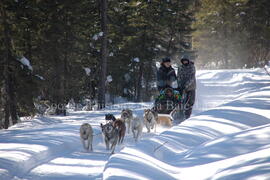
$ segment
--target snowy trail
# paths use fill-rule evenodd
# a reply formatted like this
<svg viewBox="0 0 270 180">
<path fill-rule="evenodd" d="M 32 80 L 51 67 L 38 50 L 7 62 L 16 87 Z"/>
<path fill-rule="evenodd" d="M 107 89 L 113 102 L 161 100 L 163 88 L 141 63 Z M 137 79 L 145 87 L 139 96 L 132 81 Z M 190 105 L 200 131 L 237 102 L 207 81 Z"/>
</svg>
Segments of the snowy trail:
<svg viewBox="0 0 270 180">
<path fill-rule="evenodd" d="M 133 109 L 137 116 L 142 116 L 143 110 L 151 105 L 151 103 L 124 103 L 103 111 L 83 112 L 74 112 L 66 117 L 50 117 L 38 118 L 16 125 L 8 130 L 0 131 L 0 180 L 21 179 L 43 180 L 52 179 L 119 179 L 163 179 L 206 179 L 212 177 L 222 177 L 227 176 L 229 172 L 234 172 L 236 176 L 232 174 L 230 179 L 239 179 L 235 178 L 246 164 L 252 164 L 248 167 L 255 167 L 266 176 L 265 167 L 270 164 L 270 157 L 265 155 L 265 151 L 270 150 L 269 139 L 270 104 L 270 77 L 261 69 L 249 70 L 199 71 L 197 77 L 198 88 L 197 93 L 197 99 L 192 118 L 170 129 L 157 128 L 158 133 L 146 133 L 145 130 L 140 142 L 136 144 L 130 134 L 126 136 L 124 145 L 118 146 L 115 155 L 111 156 L 105 149 L 99 125 L 104 119 L 105 113 L 113 113 L 118 118 L 123 107 Z M 94 152 L 90 153 L 83 150 L 79 137 L 79 126 L 85 122 L 90 123 L 93 127 L 95 136 L 94 141 Z M 200 178 L 192 172 L 202 170 L 202 176 Z M 249 157 L 254 153 L 261 154 L 258 159 Z M 237 160 L 244 162 L 234 169 L 234 165 Z M 259 142 L 251 146 L 249 138 Z M 260 165 L 252 162 L 262 161 Z M 235 153 L 228 152 L 229 149 Z M 220 166 L 220 169 L 214 168 Z"/>
<path fill-rule="evenodd" d="M 208 71 L 204 70 L 202 71 L 198 71 L 197 76 L 197 93 L 196 102 L 194 106 L 194 113 L 196 114 L 210 109 L 229 102 L 246 94 L 251 93 L 265 86 L 269 85 L 269 78 L 263 69 L 259 71 L 256 69 L 254 70 L 216 70 Z"/>
<path fill-rule="evenodd" d="M 37 180 L 41 179 L 64 179 L 62 180 L 71 179 L 89 179 L 102 179 L 102 173 L 105 165 L 110 157 L 110 152 L 106 150 L 103 141 L 102 136 L 100 132 L 99 126 L 93 126 L 94 129 L 97 135 L 95 136 L 93 144 L 94 144 L 94 152 L 87 152 L 83 150 L 81 145 L 77 138 L 76 142 L 70 144 L 75 147 L 71 152 L 68 151 L 65 153 L 58 152 L 56 157 L 52 156 L 50 160 L 42 163 L 31 170 L 24 178 L 29 179 Z M 126 146 L 133 146 L 135 145 L 133 137 L 129 133 L 125 138 L 125 144 L 121 145 L 116 148 L 116 153 L 118 152 Z M 145 131 L 141 140 L 146 139 L 152 137 L 157 134 L 151 133 L 147 134 Z M 76 132 L 77 137 L 78 136 L 78 132 Z"/>
<path fill-rule="evenodd" d="M 109 153 L 102 149 L 101 144 L 96 141 L 101 139 L 101 135 L 95 136 L 94 148 L 95 146 L 94 153 L 85 152 L 82 148 L 81 144 L 76 142 L 71 144 L 75 147 L 73 151 L 67 153 L 63 152 L 58 153 L 56 157 L 52 157 L 49 161 L 42 163 L 31 170 L 28 175 L 23 178 L 30 179 L 90 179 L 94 179 L 101 178 L 101 173 L 102 175 L 103 168 L 110 156 Z M 77 139 L 76 141 L 78 141 L 78 137 Z"/>
<path fill-rule="evenodd" d="M 59 123 L 55 125 L 49 125 L 49 127 L 43 126 L 36 128 L 31 127 L 26 127 L 22 130 L 19 129 L 14 131 L 10 130 L 5 133 L 2 139 L 9 139 L 6 143 L 1 142 L 1 146 L 0 150 L 9 150 L 5 154 L 1 154 L 0 157 L 7 158 L 6 164 L 7 162 L 14 166 L 9 173 L 10 173 L 11 177 L 14 173 L 18 177 L 22 177 L 26 174 L 32 169 L 44 163 L 48 162 L 57 157 L 67 155 L 72 152 L 78 148 L 80 144 L 78 140 L 78 130 L 80 122 L 72 122 L 76 120 L 73 119 L 72 121 L 63 123 Z M 11 179 L 8 175 L 6 179 Z M 4 147 L 5 144 L 7 147 Z M 15 147 L 11 146 L 14 145 Z"/>
<path fill-rule="evenodd" d="M 104 122 L 104 114 L 109 112 L 114 113 L 116 117 L 120 115 L 118 110 L 113 109 L 113 110 L 89 112 L 75 112 L 67 117 L 61 117 L 41 118 L 35 122 L 25 122 L 24 125 L 19 124 L 6 131 L 1 134 L 0 158 L 5 159 L 4 163 L 0 164 L 0 169 L 4 169 L 1 173 L 1 179 L 58 179 L 102 179 L 102 173 L 105 165 L 110 157 L 110 153 L 105 148 L 99 125 Z M 79 137 L 79 131 L 80 125 L 84 122 L 89 122 L 93 127 L 95 136 L 94 139 L 94 152 L 85 152 L 82 147 Z M 117 146 L 116 153 L 120 151 L 125 146 L 134 146 L 135 144 L 134 140 L 131 134 L 127 134 L 125 138 L 124 145 Z M 138 107 L 138 113 L 143 111 L 139 108 L 144 108 L 149 104 L 143 104 L 139 105 L 130 103 L 126 106 Z M 146 133 L 144 129 L 142 140 L 155 136 L 157 134 L 155 133 Z M 166 129 L 159 128 L 157 131 L 158 134 Z M 5 171 L 6 166 L 8 167 L 8 171 Z"/>
<path fill-rule="evenodd" d="M 199 112 L 207 109 L 207 111 L 197 114 L 188 120 L 184 121 L 181 125 L 173 127 L 157 136 L 141 142 L 134 148 L 125 148 L 120 153 L 113 156 L 106 165 L 103 175 L 104 179 L 139 179 L 187 179 L 191 180 L 212 179 L 231 179 L 235 180 L 250 179 L 269 179 L 270 175 L 269 168 L 265 168 L 270 164 L 270 155 L 265 152 L 270 152 L 269 134 L 270 110 L 270 77 L 262 70 L 255 70 L 208 71 L 202 72 L 198 75 L 199 86 L 198 96 L 200 100 L 197 102 L 196 111 Z M 242 138 L 240 144 L 233 135 L 235 133 Z M 160 149 L 156 152 L 154 148 L 162 145 Z M 211 151 L 211 144 L 216 144 Z M 125 166 L 131 164 L 133 168 Z M 250 129 L 250 133 L 244 133 Z M 229 143 L 232 139 L 235 143 Z"/>
</svg>

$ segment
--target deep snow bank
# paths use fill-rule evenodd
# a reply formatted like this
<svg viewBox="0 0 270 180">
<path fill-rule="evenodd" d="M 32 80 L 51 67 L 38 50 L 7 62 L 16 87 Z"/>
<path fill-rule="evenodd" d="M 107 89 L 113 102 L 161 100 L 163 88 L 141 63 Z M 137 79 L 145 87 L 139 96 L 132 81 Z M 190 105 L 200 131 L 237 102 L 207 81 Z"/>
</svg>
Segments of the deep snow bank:
<svg viewBox="0 0 270 180">
<path fill-rule="evenodd" d="M 270 78 L 262 70 L 258 70 L 214 71 L 202 72 L 198 75 L 199 83 L 199 88 L 203 91 L 208 89 L 208 93 L 199 92 L 199 98 L 203 97 L 206 102 L 200 101 L 201 105 L 205 104 L 209 101 L 215 103 L 214 99 L 221 100 L 215 104 L 219 106 L 197 115 L 184 122 L 180 125 L 172 128 L 164 132 L 160 135 L 147 140 L 142 141 L 135 147 L 126 147 L 118 154 L 111 157 L 105 168 L 103 175 L 103 179 L 197 179 L 224 179 L 228 176 L 232 179 L 246 179 L 249 177 L 267 177 L 267 172 L 266 168 L 270 161 L 270 155 L 264 152 L 270 152 L 269 145 L 269 136 L 270 110 L 270 90 L 269 86 Z M 230 102 L 226 100 L 226 95 L 236 99 Z M 252 141 L 258 141 L 252 145 Z M 222 105 L 222 101 L 227 103 Z M 207 109 L 213 105 L 211 104 Z"/>
</svg>

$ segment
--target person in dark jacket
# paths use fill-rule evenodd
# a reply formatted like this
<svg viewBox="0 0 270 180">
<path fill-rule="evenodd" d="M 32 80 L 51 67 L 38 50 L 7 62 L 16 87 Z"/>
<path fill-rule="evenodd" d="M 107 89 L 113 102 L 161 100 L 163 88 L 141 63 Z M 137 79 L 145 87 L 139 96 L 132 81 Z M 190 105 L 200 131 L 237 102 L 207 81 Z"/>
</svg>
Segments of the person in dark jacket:
<svg viewBox="0 0 270 180">
<path fill-rule="evenodd" d="M 178 69 L 177 79 L 179 87 L 179 89 L 178 89 L 181 95 L 185 95 L 185 97 L 186 97 L 184 102 L 185 108 L 185 119 L 188 119 L 191 115 L 193 106 L 195 102 L 196 88 L 196 80 L 195 76 L 196 72 L 195 68 L 194 63 L 190 61 L 189 57 L 185 55 L 181 59 L 181 65 Z"/>
<path fill-rule="evenodd" d="M 168 57 L 162 59 L 161 66 L 158 70 L 157 73 L 157 86 L 159 91 L 161 91 L 167 88 L 177 88 L 177 79 L 175 71 L 172 67 L 171 64 L 171 59 Z"/>
</svg>

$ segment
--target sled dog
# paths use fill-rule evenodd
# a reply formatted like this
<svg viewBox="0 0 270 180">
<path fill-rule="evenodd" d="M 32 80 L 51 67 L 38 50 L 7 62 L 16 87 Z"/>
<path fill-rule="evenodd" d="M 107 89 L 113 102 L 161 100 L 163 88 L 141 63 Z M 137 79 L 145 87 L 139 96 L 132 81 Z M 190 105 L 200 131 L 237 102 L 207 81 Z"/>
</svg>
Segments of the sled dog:
<svg viewBox="0 0 270 180">
<path fill-rule="evenodd" d="M 85 123 L 81 125 L 80 130 L 80 135 L 81 141 L 85 150 L 89 151 L 89 147 L 92 152 L 93 150 L 92 144 L 93 142 L 93 131 L 91 125 L 87 123 Z"/>
<path fill-rule="evenodd" d="M 121 119 L 116 119 L 113 123 L 114 128 L 118 129 L 119 135 L 119 137 L 118 144 L 123 143 L 123 142 L 125 135 L 126 130 L 126 126 L 123 120 Z"/>
<path fill-rule="evenodd" d="M 105 114 L 105 118 L 106 122 L 110 121 L 114 121 L 112 122 L 116 121 L 116 119 L 114 115 L 112 114 Z"/>
<path fill-rule="evenodd" d="M 158 124 L 161 124 L 159 125 L 164 126 L 171 127 L 172 125 L 173 120 L 171 116 L 167 114 L 159 114 L 158 117 L 158 122 L 157 120 Z"/>
<path fill-rule="evenodd" d="M 123 109 L 121 113 L 121 120 L 122 118 L 125 122 L 126 124 L 127 122 L 128 135 L 130 133 L 131 123 L 131 122 L 133 118 L 133 112 L 129 109 Z"/>
<path fill-rule="evenodd" d="M 138 117 L 135 117 L 131 122 L 131 127 L 133 135 L 134 139 L 135 137 L 135 142 L 137 142 L 142 133 L 143 127 L 144 124 L 142 119 Z"/>
<path fill-rule="evenodd" d="M 144 122 L 147 129 L 148 134 L 150 131 L 150 129 L 154 129 L 155 127 L 155 133 L 156 131 L 156 127 L 158 118 L 158 114 L 154 111 L 150 109 L 146 109 L 145 111 L 144 109 Z"/>
<path fill-rule="evenodd" d="M 158 118 L 157 123 L 161 125 L 162 126 L 172 127 L 174 119 L 173 116 L 174 118 L 175 113 L 179 112 L 178 111 L 177 107 L 176 109 L 175 109 L 171 112 L 169 113 L 171 114 L 158 114 Z"/>
<path fill-rule="evenodd" d="M 119 133 L 118 129 L 113 127 L 113 124 L 114 123 L 110 122 L 104 125 L 101 123 L 100 125 L 102 130 L 103 136 L 104 134 L 104 139 L 107 151 L 108 150 L 112 150 L 111 153 L 112 154 L 114 153 L 115 149 L 116 146 L 119 138 Z"/>
</svg>

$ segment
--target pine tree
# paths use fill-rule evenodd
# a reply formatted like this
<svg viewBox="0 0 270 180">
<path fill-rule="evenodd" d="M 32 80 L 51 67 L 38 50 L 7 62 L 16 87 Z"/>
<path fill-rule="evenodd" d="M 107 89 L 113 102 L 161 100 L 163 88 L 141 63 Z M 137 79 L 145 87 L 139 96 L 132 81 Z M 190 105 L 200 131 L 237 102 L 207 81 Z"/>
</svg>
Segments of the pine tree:
<svg viewBox="0 0 270 180">
<path fill-rule="evenodd" d="M 261 64 L 265 64 L 267 59 L 269 58 L 269 23 L 267 19 L 269 15 L 269 1 L 239 0 L 232 0 L 216 1 L 202 0 L 200 3 L 199 9 L 196 14 L 196 21 L 193 26 L 197 30 L 193 33 L 195 46 L 198 51 L 198 60 L 202 66 L 210 66 L 213 62 L 215 67 L 224 68 L 241 68 L 245 66 L 250 67 L 257 66 Z"/>
<path fill-rule="evenodd" d="M 107 45 L 108 37 L 107 39 L 108 29 L 107 14 L 108 8 L 108 4 L 107 0 L 101 0 L 100 5 L 101 26 L 102 40 L 101 50 L 100 73 L 100 79 L 99 86 L 98 103 L 100 108 L 104 108 L 105 106 L 105 98 L 106 88 L 107 62 L 107 55 L 108 57 L 107 49 Z"/>
<path fill-rule="evenodd" d="M 247 33 L 247 39 L 246 44 L 248 55 L 248 59 L 250 63 L 250 66 L 259 66 L 264 64 L 268 64 L 268 63 L 270 56 L 270 24 L 268 19 L 269 19 L 270 12 L 269 5 L 270 7 L 270 2 L 266 0 L 259 1 L 249 0 L 245 5 L 244 9 L 241 14 L 244 14 L 243 20 L 243 24 L 245 29 Z"/>
<path fill-rule="evenodd" d="M 148 101 L 153 96 L 156 66 L 156 61 L 160 61 L 162 56 L 173 56 L 176 60 L 182 53 L 191 51 L 191 23 L 193 19 L 193 1 L 178 1 L 174 0 L 166 1 L 153 0 L 149 1 L 124 1 L 120 0 L 106 1 L 83 0 L 79 2 L 75 0 L 57 1 L 29 1 L 25 0 L 15 1 L 5 1 L 1 2 L 2 9 L 1 14 L 0 37 L 2 41 L 6 40 L 10 43 L 1 43 L 0 50 L 0 68 L 2 73 L 0 87 L 4 90 L 0 92 L 2 96 L 0 117 L 4 120 L 4 107 L 9 107 L 7 102 L 11 102 L 13 108 L 19 116 L 25 116 L 34 115 L 36 110 L 34 103 L 50 102 L 52 106 L 56 107 L 56 114 L 65 114 L 65 104 L 72 98 L 77 102 L 82 103 L 85 98 L 98 101 L 104 105 L 105 101 L 105 93 L 110 94 L 112 103 L 114 97 L 123 96 L 133 101 Z M 18 61 L 23 57 L 29 60 L 32 69 Z M 113 82 L 106 82 L 106 78 L 111 74 Z M 104 12 L 104 2 L 108 4 L 108 9 Z M 7 13 L 6 18 L 2 18 L 3 12 Z M 6 94 L 8 88 L 10 95 Z M 8 33 L 4 33 L 6 28 Z"/>
<path fill-rule="evenodd" d="M 10 120 L 11 118 L 12 124 L 16 124 L 18 121 L 17 105 L 17 101 L 15 93 L 15 89 L 14 64 L 16 61 L 16 59 L 13 54 L 12 50 L 11 29 L 10 25 L 7 21 L 12 21 L 7 17 L 12 14 L 8 14 L 7 9 L 6 11 L 7 5 L 3 3 L 5 2 L 0 2 L 1 24 L 2 28 L 1 29 L 3 33 L 3 37 L 1 37 L 1 41 L 4 46 L 1 49 L 1 50 L 3 54 L 2 58 L 3 58 L 1 65 L 5 67 L 3 67 L 2 76 L 4 78 L 0 78 L 3 80 L 1 92 L 2 98 L 3 109 L 1 109 L 5 112 L 2 112 L 4 120 L 4 128 L 8 128 L 10 124 Z"/>
</svg>

